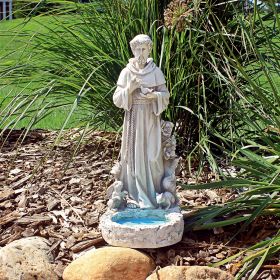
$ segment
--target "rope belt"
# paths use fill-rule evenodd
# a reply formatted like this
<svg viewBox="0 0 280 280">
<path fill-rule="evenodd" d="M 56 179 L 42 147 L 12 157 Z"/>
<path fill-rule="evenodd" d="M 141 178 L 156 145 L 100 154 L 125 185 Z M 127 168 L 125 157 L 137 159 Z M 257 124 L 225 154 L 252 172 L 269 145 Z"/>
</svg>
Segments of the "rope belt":
<svg viewBox="0 0 280 280">
<path fill-rule="evenodd" d="M 132 101 L 132 105 L 136 105 L 149 104 L 153 101 L 149 99 L 133 99 Z"/>
</svg>

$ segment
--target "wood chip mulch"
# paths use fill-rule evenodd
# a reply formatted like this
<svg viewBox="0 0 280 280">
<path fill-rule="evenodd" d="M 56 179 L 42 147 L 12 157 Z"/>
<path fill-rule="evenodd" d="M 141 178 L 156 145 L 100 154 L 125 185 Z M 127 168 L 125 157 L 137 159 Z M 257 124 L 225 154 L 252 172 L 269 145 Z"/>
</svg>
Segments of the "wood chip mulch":
<svg viewBox="0 0 280 280">
<path fill-rule="evenodd" d="M 102 132 L 93 132 L 88 135 L 73 159 L 75 148 L 73 139 L 79 137 L 79 131 L 73 130 L 67 132 L 64 138 L 58 145 L 54 145 L 58 133 L 53 131 L 33 130 L 22 140 L 23 130 L 6 131 L 0 145 L 0 248 L 13 241 L 24 237 L 39 236 L 49 239 L 51 246 L 51 251 L 55 258 L 55 271 L 60 278 L 66 265 L 85 252 L 90 249 L 105 246 L 106 242 L 102 239 L 98 226 L 99 217 L 106 211 L 106 190 L 113 181 L 110 171 L 118 157 L 118 152 L 120 148 L 120 136 L 114 133 Z M 264 238 L 274 232 L 269 222 L 266 228 L 262 222 L 257 221 L 251 225 L 250 231 L 243 234 L 235 242 L 227 243 L 236 228 L 230 227 L 205 231 L 186 231 L 182 241 L 176 245 L 164 248 L 143 250 L 153 257 L 157 265 L 163 267 L 167 265 L 206 265 L 220 261 L 238 252 L 247 246 L 252 245 L 257 231 Z M 227 191 L 193 191 L 184 189 L 179 184 L 178 193 L 182 204 L 190 208 L 222 203 L 238 194 Z M 179 177 L 179 181 L 184 183 L 204 182 L 213 180 L 217 177 L 207 168 L 198 179 L 194 173 L 185 172 L 186 168 L 182 162 Z M 277 265 L 273 267 L 264 267 L 258 275 L 258 279 L 280 279 L 279 269 Z M 222 267 L 234 274 L 239 270 L 238 262 Z"/>
</svg>

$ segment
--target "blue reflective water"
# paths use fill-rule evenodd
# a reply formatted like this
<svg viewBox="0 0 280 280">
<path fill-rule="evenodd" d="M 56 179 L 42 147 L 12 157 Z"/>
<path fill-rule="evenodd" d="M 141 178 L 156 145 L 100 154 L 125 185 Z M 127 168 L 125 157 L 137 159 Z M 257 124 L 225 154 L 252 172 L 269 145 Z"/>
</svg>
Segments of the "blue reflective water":
<svg viewBox="0 0 280 280">
<path fill-rule="evenodd" d="M 135 217 L 131 218 L 123 218 L 115 220 L 115 222 L 124 225 L 132 226 L 139 225 L 158 225 L 166 223 L 168 221 L 164 218 L 156 217 Z"/>
</svg>

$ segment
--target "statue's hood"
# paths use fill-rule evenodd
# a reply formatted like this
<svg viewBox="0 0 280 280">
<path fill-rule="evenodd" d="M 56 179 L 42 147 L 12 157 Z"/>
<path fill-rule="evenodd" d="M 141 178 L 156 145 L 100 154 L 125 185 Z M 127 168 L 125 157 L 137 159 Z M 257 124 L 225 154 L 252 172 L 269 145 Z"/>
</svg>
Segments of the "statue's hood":
<svg viewBox="0 0 280 280">
<path fill-rule="evenodd" d="M 146 66 L 142 69 L 140 69 L 136 66 L 135 62 L 135 58 L 131 58 L 130 60 L 129 58 L 129 63 L 127 64 L 127 68 L 133 73 L 139 75 L 144 75 L 151 72 L 156 68 L 156 64 L 154 63 L 152 58 L 149 58 L 148 57 Z"/>
</svg>

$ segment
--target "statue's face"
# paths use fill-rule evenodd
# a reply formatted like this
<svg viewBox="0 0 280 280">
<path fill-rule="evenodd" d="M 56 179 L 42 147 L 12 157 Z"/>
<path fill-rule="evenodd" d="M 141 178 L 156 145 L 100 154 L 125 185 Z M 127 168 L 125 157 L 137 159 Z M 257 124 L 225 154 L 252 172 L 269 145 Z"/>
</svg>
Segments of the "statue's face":
<svg viewBox="0 0 280 280">
<path fill-rule="evenodd" d="M 146 64 L 150 52 L 148 44 L 138 44 L 133 51 L 134 55 L 137 60 L 138 63 L 143 65 Z"/>
</svg>

